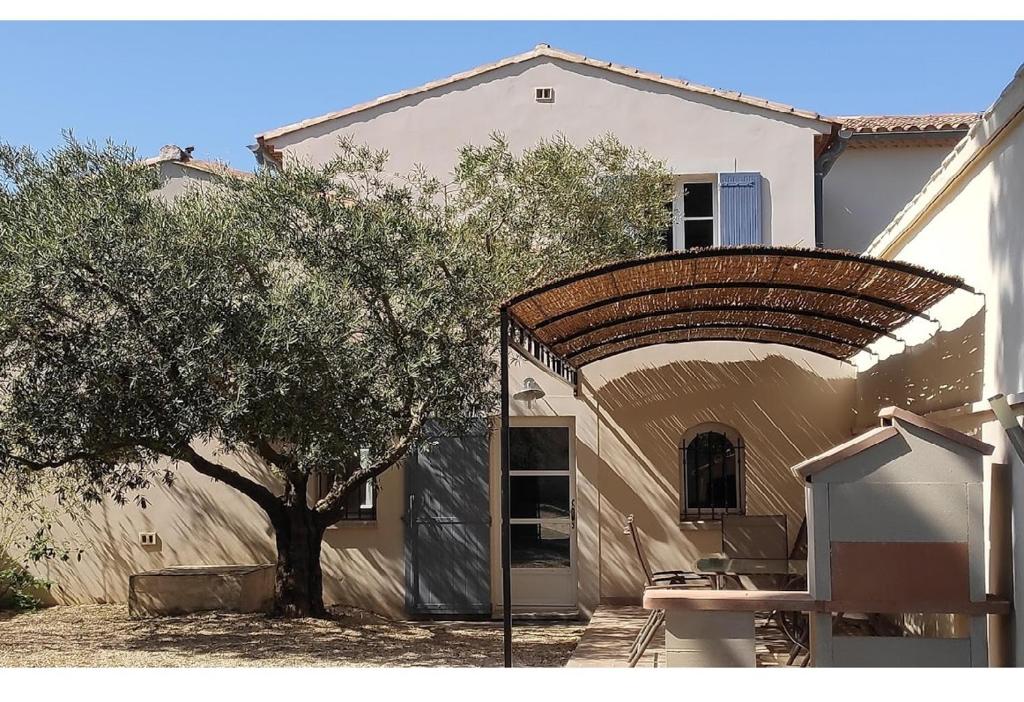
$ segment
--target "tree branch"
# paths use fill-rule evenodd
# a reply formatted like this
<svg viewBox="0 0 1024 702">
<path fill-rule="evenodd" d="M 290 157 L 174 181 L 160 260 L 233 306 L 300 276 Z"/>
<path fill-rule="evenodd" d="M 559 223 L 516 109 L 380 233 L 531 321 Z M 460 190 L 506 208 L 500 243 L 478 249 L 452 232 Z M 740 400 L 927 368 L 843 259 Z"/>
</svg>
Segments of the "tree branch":
<svg viewBox="0 0 1024 702">
<path fill-rule="evenodd" d="M 69 273 L 76 279 L 101 291 L 110 299 L 123 308 L 141 329 L 147 328 L 145 316 L 135 303 L 126 296 L 122 294 L 105 281 L 97 270 L 83 261 L 78 261 L 78 266 L 89 273 L 92 279 L 88 279 L 72 268 Z"/>
<path fill-rule="evenodd" d="M 343 480 L 334 479 L 332 486 L 328 493 L 314 505 L 314 509 L 327 524 L 332 523 L 339 515 L 343 499 L 352 488 L 368 479 L 378 476 L 401 459 L 407 451 L 412 441 L 422 427 L 426 419 L 426 403 L 421 403 L 413 413 L 409 424 L 403 436 L 385 455 L 375 462 L 352 472 Z"/>
<path fill-rule="evenodd" d="M 33 471 L 39 471 L 59 468 L 77 461 L 93 459 L 104 459 L 100 452 L 83 450 L 70 453 L 58 459 L 38 461 L 4 451 L 0 452 L 0 457 L 13 461 Z M 133 442 L 124 444 L 114 445 L 106 448 L 110 451 L 115 451 L 137 445 Z"/>
<path fill-rule="evenodd" d="M 283 471 L 287 471 L 293 462 L 286 456 L 275 450 L 265 438 L 257 436 L 252 436 L 249 440 L 260 456 L 264 460 Z"/>
<path fill-rule="evenodd" d="M 55 459 L 45 460 L 34 460 L 5 451 L 0 451 L 0 458 L 8 459 L 33 471 L 37 471 L 60 468 L 76 461 L 89 460 L 111 460 L 106 454 L 124 449 L 141 447 L 176 460 L 187 462 L 198 472 L 225 484 L 240 492 L 254 501 L 274 520 L 281 512 L 281 501 L 269 489 L 227 467 L 209 460 L 199 454 L 187 444 L 183 446 L 173 449 L 151 441 L 134 439 L 102 447 L 98 450 L 89 451 L 85 450 L 76 451 Z"/>
<path fill-rule="evenodd" d="M 177 449 L 171 457 L 188 462 L 198 472 L 225 484 L 235 489 L 258 504 L 268 515 L 273 522 L 281 516 L 282 506 L 280 499 L 264 486 L 250 479 L 223 465 L 210 461 L 199 454 L 188 444 Z"/>
</svg>

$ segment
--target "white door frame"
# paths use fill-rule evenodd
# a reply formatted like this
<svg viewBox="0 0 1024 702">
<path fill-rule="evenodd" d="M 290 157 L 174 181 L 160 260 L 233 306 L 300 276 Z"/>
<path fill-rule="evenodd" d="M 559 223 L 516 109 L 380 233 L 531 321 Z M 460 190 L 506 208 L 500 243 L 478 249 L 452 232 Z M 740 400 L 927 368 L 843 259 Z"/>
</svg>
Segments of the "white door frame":
<svg viewBox="0 0 1024 702">
<path fill-rule="evenodd" d="M 570 527 L 570 568 L 511 568 L 513 611 L 556 611 L 575 610 L 578 606 L 578 568 L 577 519 L 569 519 L 544 519 L 510 518 L 510 525 L 521 524 L 533 524 L 546 522 Z M 566 428 L 568 432 L 568 468 L 570 511 L 577 515 L 576 502 L 576 446 L 575 417 L 514 416 L 510 418 L 509 428 L 538 427 Z M 564 473 L 542 470 L 520 471 L 512 470 L 509 476 L 536 476 L 555 477 Z"/>
</svg>

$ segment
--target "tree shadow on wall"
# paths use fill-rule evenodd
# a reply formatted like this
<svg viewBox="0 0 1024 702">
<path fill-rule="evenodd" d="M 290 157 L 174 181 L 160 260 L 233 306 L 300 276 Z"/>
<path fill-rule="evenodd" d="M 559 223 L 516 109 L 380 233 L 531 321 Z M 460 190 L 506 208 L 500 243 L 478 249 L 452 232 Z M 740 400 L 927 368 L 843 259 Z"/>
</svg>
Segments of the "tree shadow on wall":
<svg viewBox="0 0 1024 702">
<path fill-rule="evenodd" d="M 607 538 L 602 543 L 602 572 L 610 592 L 636 593 L 643 579 L 629 540 L 619 535 L 626 515 L 634 514 L 644 536 L 648 558 L 660 568 L 687 568 L 697 556 L 721 550 L 719 531 L 706 529 L 686 530 L 680 524 L 680 439 L 689 428 L 712 421 L 734 428 L 744 440 L 746 509 L 747 514 L 786 515 L 790 543 L 795 539 L 804 513 L 804 485 L 790 472 L 793 465 L 849 439 L 854 396 L 854 376 L 827 377 L 795 356 L 771 354 L 749 360 L 725 361 L 686 360 L 640 367 L 596 388 L 588 387 L 583 399 L 591 401 L 600 423 L 601 517 Z"/>
<path fill-rule="evenodd" d="M 982 306 L 959 327 L 948 330 L 941 330 L 924 342 L 907 348 L 903 352 L 887 357 L 857 375 L 858 401 L 854 426 L 862 430 L 877 423 L 877 413 L 880 408 L 893 405 L 921 414 L 974 402 L 983 399 L 984 372 L 985 322 L 986 307 Z M 966 296 L 970 293 L 955 293 Z"/>
</svg>

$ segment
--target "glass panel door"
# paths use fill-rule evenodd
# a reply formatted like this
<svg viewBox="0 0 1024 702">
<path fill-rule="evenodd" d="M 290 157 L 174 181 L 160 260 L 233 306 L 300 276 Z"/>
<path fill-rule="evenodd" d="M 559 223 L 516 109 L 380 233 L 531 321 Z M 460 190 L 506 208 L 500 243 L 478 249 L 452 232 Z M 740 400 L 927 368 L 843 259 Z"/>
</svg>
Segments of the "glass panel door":
<svg viewBox="0 0 1024 702">
<path fill-rule="evenodd" d="M 570 428 L 565 426 L 512 426 L 510 430 L 510 484 L 511 558 L 513 585 L 513 605 L 518 608 L 575 606 L 575 501 Z"/>
</svg>

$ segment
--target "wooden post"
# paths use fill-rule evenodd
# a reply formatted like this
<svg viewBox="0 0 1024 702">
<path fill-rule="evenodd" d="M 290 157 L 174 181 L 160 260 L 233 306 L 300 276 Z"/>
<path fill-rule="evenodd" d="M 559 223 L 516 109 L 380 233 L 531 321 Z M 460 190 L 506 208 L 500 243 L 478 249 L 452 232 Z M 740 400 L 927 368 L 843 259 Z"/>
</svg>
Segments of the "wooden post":
<svg viewBox="0 0 1024 702">
<path fill-rule="evenodd" d="M 999 394 L 989 398 L 990 405 L 998 420 L 1006 432 L 1011 444 L 1023 463 L 1024 461 L 1024 431 L 1010 407 L 1004 395 Z"/>
<path fill-rule="evenodd" d="M 833 667 L 833 624 L 832 613 L 828 612 L 810 614 L 810 649 L 811 665 L 816 668 Z"/>
<path fill-rule="evenodd" d="M 501 474 L 500 487 L 501 513 L 501 542 L 503 611 L 504 667 L 512 668 L 512 623 L 511 572 L 510 498 L 509 411 L 509 380 L 508 337 L 509 325 L 508 310 L 502 306 L 500 313 L 500 402 L 501 406 L 500 447 Z"/>
</svg>

